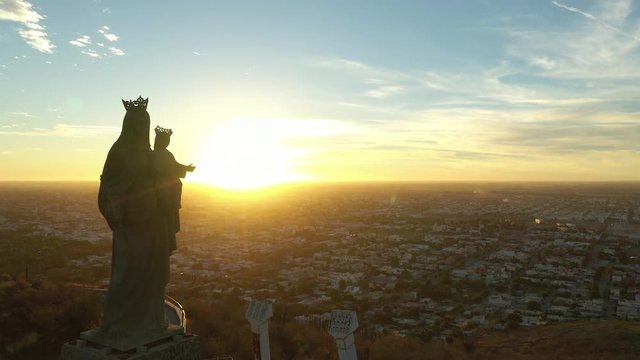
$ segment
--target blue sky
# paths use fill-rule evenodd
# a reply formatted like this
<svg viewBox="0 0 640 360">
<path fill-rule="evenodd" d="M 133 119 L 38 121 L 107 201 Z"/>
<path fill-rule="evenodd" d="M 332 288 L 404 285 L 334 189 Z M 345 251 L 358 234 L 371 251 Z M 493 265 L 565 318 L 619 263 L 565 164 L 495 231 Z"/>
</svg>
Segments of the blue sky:
<svg viewBox="0 0 640 360">
<path fill-rule="evenodd" d="M 225 156 L 225 148 L 211 148 L 217 132 L 230 122 L 246 123 L 245 133 L 257 132 L 296 154 L 287 157 L 287 172 L 308 180 L 640 180 L 640 4 L 636 1 L 615 0 L 609 1 L 292 1 L 46 1 L 0 0 L 0 179 L 97 179 L 108 148 L 117 136 L 123 113 L 120 98 L 150 97 L 151 124 L 174 128 L 172 150 L 179 160 L 196 163 L 205 177 L 225 170 L 210 159 Z M 255 142 L 256 133 L 245 137 L 234 133 L 236 143 Z"/>
</svg>

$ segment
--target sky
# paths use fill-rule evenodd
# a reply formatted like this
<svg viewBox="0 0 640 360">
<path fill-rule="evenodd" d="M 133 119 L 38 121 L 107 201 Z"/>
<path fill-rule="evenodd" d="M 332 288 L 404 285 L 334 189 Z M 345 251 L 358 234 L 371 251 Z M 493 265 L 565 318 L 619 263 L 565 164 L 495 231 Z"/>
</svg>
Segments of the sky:
<svg viewBox="0 0 640 360">
<path fill-rule="evenodd" d="M 124 112 L 121 100 L 148 96 L 152 127 L 158 125 L 173 129 L 171 150 L 180 162 L 198 167 L 188 178 L 225 187 L 248 187 L 288 181 L 639 181 L 640 173 L 640 1 L 422 0 L 311 0 L 283 1 L 199 0 L 172 1 L 0 0 L 0 180 L 98 180 L 107 152 L 119 133 Z"/>
</svg>

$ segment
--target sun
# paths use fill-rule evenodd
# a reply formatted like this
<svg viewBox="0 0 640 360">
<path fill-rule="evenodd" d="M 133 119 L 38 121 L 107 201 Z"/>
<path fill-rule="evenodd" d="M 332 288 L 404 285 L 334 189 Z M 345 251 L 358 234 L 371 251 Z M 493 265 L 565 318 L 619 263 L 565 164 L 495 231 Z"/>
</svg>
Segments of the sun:
<svg viewBox="0 0 640 360">
<path fill-rule="evenodd" d="M 302 155 L 301 149 L 288 147 L 282 143 L 283 135 L 283 129 L 273 122 L 266 120 L 245 120 L 241 119 L 226 122 L 215 128 L 204 147 L 192 179 L 226 189 L 243 190 L 256 189 L 284 183 L 306 180 L 305 176 L 296 173 L 293 169 L 294 161 Z"/>
</svg>

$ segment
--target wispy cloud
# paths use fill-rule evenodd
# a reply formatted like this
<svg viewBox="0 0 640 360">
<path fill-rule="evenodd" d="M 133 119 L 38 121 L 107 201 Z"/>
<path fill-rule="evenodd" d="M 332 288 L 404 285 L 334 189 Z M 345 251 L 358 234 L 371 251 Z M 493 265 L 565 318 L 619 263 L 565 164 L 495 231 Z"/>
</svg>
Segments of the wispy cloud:
<svg viewBox="0 0 640 360">
<path fill-rule="evenodd" d="M 587 12 L 582 11 L 574 7 L 570 7 L 552 0 L 552 2 L 554 5 L 572 12 L 575 12 L 583 15 L 588 18 L 593 20 L 597 20 L 597 18 L 593 15 Z"/>
<path fill-rule="evenodd" d="M 20 118 L 30 118 L 34 117 L 33 115 L 27 112 L 21 111 L 14 111 L 12 112 L 8 112 L 3 114 L 6 116 Z"/>
<path fill-rule="evenodd" d="M 87 35 L 82 35 L 77 38 L 68 42 L 72 45 L 83 48 L 81 52 L 83 54 L 93 58 L 120 56 L 126 55 L 125 51 L 118 47 L 114 46 L 106 46 L 104 43 L 98 42 L 93 43 L 91 37 Z M 102 34 L 105 38 L 111 42 L 116 42 L 119 38 L 117 35 L 110 33 L 110 28 L 107 26 L 102 26 L 98 31 L 98 33 Z"/>
<path fill-rule="evenodd" d="M 39 23 L 46 17 L 40 14 L 34 9 L 32 4 L 25 0 L 2 0 L 0 3 L 0 20 L 14 21 L 20 23 L 23 27 L 17 30 L 21 37 L 33 48 L 44 53 L 52 53 L 56 46 L 49 40 L 45 27 Z"/>
<path fill-rule="evenodd" d="M 382 99 L 390 97 L 396 94 L 404 92 L 406 86 L 414 82 L 405 72 L 373 66 L 355 60 L 340 58 L 323 58 L 321 59 L 316 59 L 311 62 L 312 66 L 338 71 L 346 74 L 353 79 L 357 79 L 360 83 L 368 88 L 363 92 L 364 96 L 377 99 Z"/>
<path fill-rule="evenodd" d="M 630 0 L 609 0 L 588 11 L 576 8 L 557 1 L 551 2 L 551 6 L 555 6 L 562 11 L 578 14 L 587 21 L 567 22 L 562 29 L 529 29 L 515 28 L 506 30 L 512 41 L 507 42 L 507 52 L 509 56 L 532 65 L 534 69 L 528 69 L 530 75 L 551 79 L 565 79 L 589 81 L 615 81 L 640 77 L 640 69 L 637 65 L 640 61 L 640 38 L 636 34 L 640 34 L 640 24 L 633 20 Z"/>
<path fill-rule="evenodd" d="M 106 39 L 112 42 L 114 42 L 118 40 L 119 38 L 120 37 L 110 32 L 110 28 L 107 26 L 102 26 L 98 31 L 98 33 L 102 34 Z"/>
<path fill-rule="evenodd" d="M 122 50 L 116 47 L 109 47 L 109 51 L 112 52 L 110 53 L 116 56 L 121 56 L 125 55 L 125 52 Z"/>
<path fill-rule="evenodd" d="M 551 3 L 558 7 L 566 10 L 572 12 L 577 13 L 582 15 L 588 19 L 592 20 L 605 27 L 619 34 L 634 40 L 640 41 L 640 37 L 626 32 L 617 27 L 610 24 L 600 19 L 592 14 L 588 12 L 583 11 L 575 7 L 571 7 L 553 0 Z"/>
<path fill-rule="evenodd" d="M 387 150 L 396 150 L 397 159 L 423 157 L 445 161 L 462 160 L 468 161 L 521 159 L 532 162 L 532 166 L 539 166 L 549 161 L 560 163 L 586 162 L 607 157 L 616 157 L 639 166 L 640 144 L 637 140 L 640 135 L 639 116 L 620 112 L 602 112 L 586 113 L 568 112 L 561 109 L 551 110 L 494 110 L 474 108 L 430 109 L 405 119 L 400 119 L 376 126 L 367 125 L 364 132 L 371 145 Z"/>
<path fill-rule="evenodd" d="M 111 134 L 116 133 L 120 131 L 120 127 L 109 126 L 87 125 L 76 125 L 60 124 L 56 124 L 53 130 L 53 134 L 57 136 L 71 137 L 75 137 L 79 138 L 84 137 L 90 137 L 107 134 Z"/>
<path fill-rule="evenodd" d="M 47 37 L 47 34 L 44 30 L 43 26 L 40 30 L 30 29 L 25 29 L 19 30 L 19 33 L 28 44 L 33 48 L 41 52 L 46 53 L 52 53 L 55 46 L 50 41 Z"/>
<path fill-rule="evenodd" d="M 350 59 L 340 58 L 322 58 L 314 60 L 310 63 L 314 66 L 341 71 L 361 79 L 366 83 L 373 85 L 390 85 L 396 82 L 407 80 L 406 73 L 392 69 L 374 66 Z"/>
<path fill-rule="evenodd" d="M 70 44 L 79 47 L 85 47 L 91 44 L 91 40 L 90 36 L 86 35 L 83 35 L 73 40 L 69 41 Z"/>
<path fill-rule="evenodd" d="M 611 89 L 620 85 L 612 73 L 599 74 L 604 80 L 591 87 L 592 78 L 566 80 L 568 70 L 588 75 L 587 69 L 595 69 L 595 63 L 578 63 L 577 50 L 569 48 L 574 40 L 585 47 L 578 52 L 589 60 L 587 51 L 596 46 L 619 46 L 620 52 L 612 63 L 626 64 L 623 73 L 629 74 L 632 56 L 624 50 L 632 41 L 589 21 L 585 28 L 571 29 L 559 34 L 546 30 L 513 37 L 502 60 L 483 71 L 458 72 L 442 69 L 400 69 L 375 67 L 364 62 L 345 59 L 330 59 L 313 63 L 326 78 L 333 75 L 321 69 L 331 69 L 337 74 L 328 84 L 343 82 L 342 88 L 327 92 L 342 91 L 335 98 L 336 114 L 345 114 L 364 130 L 359 134 L 327 140 L 305 140 L 299 145 L 315 147 L 332 153 L 337 162 L 361 164 L 374 158 L 379 162 L 388 161 L 408 169 L 436 169 L 444 175 L 442 168 L 463 169 L 468 167 L 480 178 L 501 178 L 500 171 L 506 178 L 585 179 L 594 174 L 592 163 L 598 163 L 597 168 L 607 172 L 617 173 L 623 178 L 638 178 L 628 168 L 629 164 L 640 167 L 640 142 L 640 112 L 625 112 L 620 105 L 637 108 L 635 96 L 640 89 L 633 81 L 628 81 L 627 96 Z M 624 7 L 618 15 L 607 17 L 624 19 Z M 387 87 L 388 93 L 375 91 Z M 362 86 L 367 88 L 363 97 Z M 433 176 L 426 172 L 422 176 Z"/>
<path fill-rule="evenodd" d="M 326 59 L 312 65 L 331 69 L 348 74 L 349 78 L 368 88 L 364 93 L 358 91 L 352 93 L 353 99 L 347 99 L 344 94 L 338 104 L 354 104 L 372 111 L 379 112 L 379 106 L 367 102 L 367 98 L 377 100 L 392 99 L 396 101 L 386 106 L 386 112 L 392 111 L 397 114 L 408 109 L 433 106 L 443 107 L 456 106 L 516 106 L 539 105 L 562 107 L 588 104 L 601 103 L 606 100 L 598 96 L 587 96 L 560 88 L 546 87 L 534 84 L 521 84 L 506 80 L 519 75 L 524 71 L 505 60 L 481 73 L 452 73 L 444 71 L 424 70 L 405 70 L 377 68 L 358 61 L 343 59 Z M 553 69 L 557 65 L 555 61 L 547 57 L 538 57 L 531 60 L 539 68 Z M 346 81 L 343 75 L 339 81 Z"/>
<path fill-rule="evenodd" d="M 586 155 L 589 152 L 614 151 L 640 151 L 640 143 L 636 140 L 640 134 L 639 114 L 616 111 L 593 111 L 536 110 L 532 111 L 522 111 L 510 116 L 518 115 L 518 120 L 509 119 L 508 114 L 495 116 L 494 124 L 497 129 L 492 135 L 487 137 L 487 142 L 525 151 L 534 151 L 539 154 L 554 156 L 562 156 L 570 152 L 580 152 Z"/>
<path fill-rule="evenodd" d="M 87 50 L 82 50 L 81 53 L 94 58 L 100 57 L 100 56 L 95 50 L 91 49 L 85 49 Z"/>
<path fill-rule="evenodd" d="M 640 146 L 637 140 L 640 135 L 640 126 L 637 118 L 630 117 L 626 114 L 606 113 L 598 113 L 582 117 L 566 118 L 560 121 L 552 118 L 545 120 L 503 123 L 503 132 L 492 137 L 492 142 L 521 151 L 533 151 L 541 156 L 567 157 L 579 154 L 589 158 L 590 154 L 603 153 L 640 153 Z M 612 116 L 615 120 L 611 120 Z"/>
<path fill-rule="evenodd" d="M 390 97 L 394 95 L 402 93 L 404 91 L 404 87 L 400 86 L 382 86 L 366 91 L 366 95 L 373 98 L 382 99 Z"/>
<path fill-rule="evenodd" d="M 113 134 L 120 131 L 119 127 L 93 125 L 79 125 L 57 124 L 51 128 L 38 128 L 10 130 L 0 130 L 0 135 L 17 136 L 25 136 L 29 137 L 40 136 L 64 137 L 79 138 L 93 137 L 108 134 Z"/>
<path fill-rule="evenodd" d="M 536 57 L 532 58 L 530 62 L 531 62 L 532 65 L 540 67 L 546 70 L 550 70 L 554 69 L 557 65 L 557 61 L 553 60 L 546 56 L 539 56 L 541 57 Z"/>
</svg>

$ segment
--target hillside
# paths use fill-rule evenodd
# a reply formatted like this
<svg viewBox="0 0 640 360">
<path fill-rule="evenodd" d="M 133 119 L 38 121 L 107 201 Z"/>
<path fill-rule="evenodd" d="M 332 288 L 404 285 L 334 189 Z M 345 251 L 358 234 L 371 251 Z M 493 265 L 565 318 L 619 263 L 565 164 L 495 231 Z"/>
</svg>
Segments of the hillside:
<svg viewBox="0 0 640 360">
<path fill-rule="evenodd" d="M 640 359 L 640 321 L 605 320 L 564 323 L 533 327 L 522 327 L 508 331 L 478 332 L 475 350 L 466 353 L 463 339 L 457 336 L 447 342 L 436 340 L 425 342 L 416 337 L 401 337 L 388 334 L 355 333 L 359 360 L 468 359 L 516 360 L 575 359 Z M 8 359 L 51 359 L 58 355 L 62 343 L 74 339 L 80 331 L 95 325 L 99 318 L 101 299 L 93 294 L 58 286 L 37 287 L 27 282 L 4 275 L 0 287 L 0 303 L 2 310 L 0 321 L 0 345 L 0 357 Z M 229 296 L 217 300 L 215 304 L 196 300 L 185 303 L 190 321 L 190 331 L 202 337 L 204 357 L 230 355 L 237 359 L 251 358 L 250 329 L 243 316 L 246 303 Z M 338 359 L 335 345 L 323 326 L 297 322 L 285 317 L 276 317 L 270 324 L 272 359 Z"/>
</svg>

